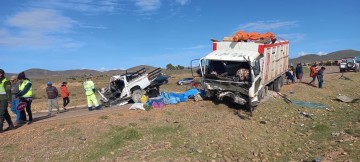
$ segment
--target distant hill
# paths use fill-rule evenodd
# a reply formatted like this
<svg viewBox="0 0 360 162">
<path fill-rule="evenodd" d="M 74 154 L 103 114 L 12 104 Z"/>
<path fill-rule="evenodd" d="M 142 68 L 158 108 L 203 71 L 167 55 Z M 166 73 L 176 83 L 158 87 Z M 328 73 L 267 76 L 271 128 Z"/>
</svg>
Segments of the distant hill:
<svg viewBox="0 0 360 162">
<path fill-rule="evenodd" d="M 47 69 L 32 68 L 34 69 L 29 69 L 24 71 L 27 77 L 32 78 L 52 77 L 60 76 L 69 77 L 83 76 L 86 74 L 91 74 L 95 76 L 98 75 L 104 75 L 102 74 L 109 75 L 121 74 L 125 73 L 125 70 L 112 70 L 101 72 L 101 71 L 86 69 L 77 69 L 71 70 L 57 71 L 45 70 Z M 141 65 L 137 66 L 127 69 L 128 72 L 133 72 L 142 68 L 145 67 L 148 72 L 156 68 L 156 67 L 151 66 L 147 65 Z M 13 75 L 17 75 L 18 74 L 8 73 L 7 72 L 6 77 L 9 77 Z"/>
<path fill-rule="evenodd" d="M 295 64 L 300 62 L 303 63 L 312 63 L 318 61 L 338 60 L 339 60 L 343 58 L 348 57 L 360 56 L 360 51 L 352 50 L 342 50 L 340 51 L 333 52 L 325 55 L 322 55 L 310 54 L 298 57 L 299 58 L 290 59 L 290 63 L 291 63 Z"/>
<path fill-rule="evenodd" d="M 125 69 L 129 72 L 134 72 L 141 69 L 141 68 L 145 68 L 147 72 L 148 72 L 157 68 L 158 67 L 155 67 L 147 65 L 139 65 L 128 69 Z"/>
</svg>

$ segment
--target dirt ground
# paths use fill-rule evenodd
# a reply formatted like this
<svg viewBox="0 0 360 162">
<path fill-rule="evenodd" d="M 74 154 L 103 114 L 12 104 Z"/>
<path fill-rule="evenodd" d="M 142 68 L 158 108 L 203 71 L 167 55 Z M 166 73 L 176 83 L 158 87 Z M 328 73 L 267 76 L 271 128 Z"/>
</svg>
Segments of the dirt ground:
<svg viewBox="0 0 360 162">
<path fill-rule="evenodd" d="M 360 99 L 359 87 L 360 73 L 349 72 L 344 74 L 348 79 L 340 78 L 337 67 L 328 67 L 323 90 L 304 83 L 289 84 L 283 87 L 281 93 L 291 100 L 304 101 L 324 104 L 327 109 L 315 109 L 286 103 L 283 98 L 275 93 L 257 107 L 252 117 L 248 117 L 246 111 L 235 105 L 210 101 L 195 101 L 191 100 L 175 105 L 168 105 L 164 108 L 147 111 L 135 110 L 129 110 L 129 105 L 107 108 L 103 110 L 89 112 L 85 109 L 78 108 L 46 118 L 44 113 L 36 113 L 36 122 L 29 125 L 24 125 L 10 131 L 0 134 L 0 161 L 312 161 L 317 158 L 323 161 L 360 161 L 360 104 L 357 100 L 353 103 L 344 103 L 335 99 L 340 94 L 356 99 Z M 163 89 L 170 91 L 184 91 L 185 87 L 174 85 L 175 81 L 185 75 L 175 75 Z M 304 82 L 309 82 L 310 78 L 305 74 Z M 242 116 L 237 115 L 239 109 Z"/>
</svg>

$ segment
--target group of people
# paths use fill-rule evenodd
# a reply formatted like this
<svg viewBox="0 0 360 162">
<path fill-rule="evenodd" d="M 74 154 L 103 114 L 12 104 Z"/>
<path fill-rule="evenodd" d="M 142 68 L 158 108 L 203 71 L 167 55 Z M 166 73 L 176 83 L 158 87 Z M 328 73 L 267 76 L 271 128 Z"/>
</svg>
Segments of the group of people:
<svg viewBox="0 0 360 162">
<path fill-rule="evenodd" d="M 310 77 L 313 79 L 308 83 L 311 85 L 315 87 L 317 86 L 314 84 L 317 77 L 318 83 L 318 88 L 323 88 L 324 77 L 322 76 L 324 76 L 324 72 L 326 68 L 325 67 L 321 67 L 319 71 L 318 68 L 316 64 L 313 64 L 310 68 Z"/>
<path fill-rule="evenodd" d="M 48 116 L 51 116 L 52 110 L 53 107 L 57 109 L 57 113 L 61 112 L 60 111 L 57 99 L 59 96 L 59 95 L 58 91 L 56 87 L 52 85 L 52 82 L 48 82 L 47 85 L 46 91 L 48 98 Z M 70 94 L 66 85 L 67 85 L 67 82 L 62 82 L 62 84 L 60 88 L 61 96 L 63 100 L 63 107 L 62 107 L 65 111 L 67 110 L 66 107 L 70 102 L 69 95 L 70 97 Z"/>
<path fill-rule="evenodd" d="M 28 124 L 31 124 L 33 120 L 32 115 L 31 107 L 32 99 L 32 84 L 30 80 L 26 77 L 24 72 L 22 72 L 17 76 L 12 76 L 9 82 L 5 76 L 5 71 L 2 69 L 0 69 L 0 134 L 4 131 L 10 130 L 15 128 L 8 111 L 8 106 L 16 115 L 16 124 L 23 124 L 27 121 Z M 4 120 L 8 123 L 8 128 L 3 129 Z M 20 102 L 22 103 L 21 109 L 17 109 Z M 28 120 L 26 120 L 26 116 L 25 109 L 28 115 Z"/>
<path fill-rule="evenodd" d="M 313 79 L 308 83 L 311 85 L 315 87 L 317 87 L 314 83 L 315 83 L 316 78 L 318 79 L 318 88 L 323 88 L 324 77 L 324 70 L 326 69 L 325 67 L 321 67 L 320 71 L 315 63 L 310 68 L 310 77 Z M 296 79 L 301 83 L 302 82 L 303 72 L 303 68 L 301 63 L 298 63 L 295 69 L 294 68 L 293 66 L 290 66 L 288 70 L 285 74 L 287 79 L 287 84 L 291 83 L 295 83 L 295 78 L 296 75 Z M 294 77 L 294 72 L 295 74 L 295 76 Z"/>
<path fill-rule="evenodd" d="M 86 75 L 85 78 L 86 79 L 83 84 L 85 91 L 85 95 L 87 96 L 88 110 L 92 112 L 92 105 L 94 105 L 96 110 L 100 110 L 102 108 L 101 107 L 98 102 L 96 96 L 96 91 L 94 83 L 91 79 L 92 79 L 92 75 Z M 46 90 L 48 98 L 48 116 L 51 116 L 52 112 L 52 108 L 56 108 L 58 114 L 60 111 L 59 106 L 57 100 L 59 94 L 57 88 L 52 85 L 52 82 L 48 82 Z M 62 82 L 62 84 L 60 88 L 61 94 L 61 96 L 63 100 L 63 108 L 65 112 L 66 110 L 66 106 L 69 104 L 70 100 L 69 98 L 70 94 L 67 88 L 67 82 Z"/>
<path fill-rule="evenodd" d="M 16 128 L 15 127 L 8 110 L 9 107 L 16 116 L 16 124 L 24 124 L 26 123 L 31 124 L 33 120 L 32 114 L 31 107 L 33 92 L 32 84 L 30 80 L 26 77 L 24 72 L 19 73 L 18 76 L 11 76 L 10 81 L 5 77 L 5 71 L 2 69 L 0 69 L 0 133 Z M 97 100 L 95 92 L 96 92 L 95 86 L 92 80 L 92 75 L 87 75 L 83 84 L 86 96 L 87 96 L 88 110 L 92 112 L 92 105 L 94 105 L 96 110 L 100 110 L 102 109 Z M 48 99 L 48 115 L 50 116 L 52 112 L 52 108 L 56 108 L 58 113 L 60 111 L 57 99 L 59 97 L 59 93 L 56 87 L 53 86 L 52 81 L 47 83 L 46 91 Z M 60 89 L 60 93 L 63 100 L 63 108 L 66 112 L 66 107 L 70 102 L 70 98 L 69 100 L 70 93 L 67 87 L 67 82 L 62 82 Z M 3 129 L 4 120 L 8 123 L 8 127 L 5 129 Z M 25 110 L 28 115 L 28 120 L 26 119 L 26 115 Z"/>
<path fill-rule="evenodd" d="M 290 80 L 291 82 L 289 83 L 295 83 L 295 77 L 296 75 L 296 79 L 301 83 L 302 82 L 303 72 L 303 68 L 301 63 L 298 63 L 295 69 L 293 66 L 290 66 L 288 70 L 285 74 L 287 79 L 287 83 L 288 85 Z"/>
</svg>

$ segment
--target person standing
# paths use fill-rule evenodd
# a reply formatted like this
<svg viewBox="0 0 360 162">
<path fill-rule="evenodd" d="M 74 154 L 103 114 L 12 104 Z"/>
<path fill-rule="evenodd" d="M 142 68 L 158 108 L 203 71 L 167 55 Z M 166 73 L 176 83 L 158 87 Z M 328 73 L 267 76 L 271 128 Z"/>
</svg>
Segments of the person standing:
<svg viewBox="0 0 360 162">
<path fill-rule="evenodd" d="M 295 70 L 296 76 L 296 78 L 299 80 L 297 81 L 301 83 L 302 82 L 303 72 L 303 68 L 301 63 L 298 63 Z"/>
<path fill-rule="evenodd" d="M 312 81 L 308 83 L 311 85 L 315 87 L 317 86 L 314 84 L 314 83 L 316 79 L 317 75 L 317 73 L 318 69 L 316 64 L 315 64 L 311 66 L 310 69 L 310 76 L 312 79 Z"/>
<path fill-rule="evenodd" d="M 60 88 L 61 94 L 61 96 L 63 100 L 63 109 L 66 110 L 66 106 L 68 105 L 70 101 L 69 96 L 70 94 L 68 90 L 66 84 L 67 86 L 67 82 L 62 82 L 62 84 Z"/>
<path fill-rule="evenodd" d="M 324 80 L 323 78 L 324 74 L 324 70 L 327 68 L 323 67 L 320 67 L 322 68 L 318 71 L 317 76 L 319 83 L 319 88 L 323 88 L 323 84 Z"/>
<path fill-rule="evenodd" d="M 91 74 L 86 76 L 85 75 L 85 80 L 86 79 L 83 84 L 85 91 L 86 97 L 87 95 L 88 110 L 91 111 L 92 111 L 92 104 L 94 104 L 96 110 L 100 110 L 101 108 L 101 107 L 98 103 L 95 93 L 96 92 L 94 84 L 92 80 L 91 81 L 92 76 Z"/>
<path fill-rule="evenodd" d="M 293 72 L 290 67 L 286 73 L 285 73 L 287 80 L 287 84 L 289 84 L 289 80 L 292 81 L 290 83 L 294 83 L 294 79 Z"/>
<path fill-rule="evenodd" d="M 17 93 L 19 93 L 19 86 L 20 84 L 17 78 L 17 76 L 13 76 L 10 78 L 11 86 L 12 101 L 11 104 L 11 110 L 15 115 L 16 113 L 16 123 L 19 124 L 24 124 L 24 120 L 23 122 L 20 118 L 21 114 L 20 116 L 20 111 L 16 109 L 19 104 L 19 98 L 17 97 L 16 96 Z"/>
<path fill-rule="evenodd" d="M 8 112 L 8 107 L 11 107 L 12 96 L 11 95 L 11 84 L 5 77 L 5 71 L 2 69 L 0 69 L 0 133 L 2 133 L 5 131 L 10 130 L 15 128 L 11 120 L 11 118 Z M 3 128 L 3 124 L 5 119 L 9 126 L 4 131 Z"/>
<path fill-rule="evenodd" d="M 55 107 L 57 109 L 57 113 L 59 113 L 60 112 L 58 103 L 57 99 L 58 95 L 58 91 L 56 87 L 52 86 L 52 82 L 48 82 L 47 85 L 46 91 L 48 98 L 48 116 L 50 116 L 52 112 L 52 107 Z"/>
<path fill-rule="evenodd" d="M 32 96 L 33 92 L 32 89 L 32 85 L 31 81 L 27 78 L 26 77 L 24 72 L 21 72 L 20 74 L 19 72 L 18 79 L 23 82 L 19 85 L 19 93 L 15 95 L 17 96 L 15 97 L 19 97 L 20 102 L 25 102 L 26 104 L 26 111 L 29 117 L 28 124 L 31 124 L 33 119 L 32 116 L 31 106 L 32 100 Z M 26 121 L 26 115 L 24 110 L 20 112 L 20 116 L 21 120 Z"/>
</svg>

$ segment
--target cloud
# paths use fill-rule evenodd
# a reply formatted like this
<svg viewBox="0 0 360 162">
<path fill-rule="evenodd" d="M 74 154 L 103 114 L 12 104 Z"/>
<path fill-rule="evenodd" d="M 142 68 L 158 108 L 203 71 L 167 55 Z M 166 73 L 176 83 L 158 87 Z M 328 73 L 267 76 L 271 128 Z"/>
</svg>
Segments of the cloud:
<svg viewBox="0 0 360 162">
<path fill-rule="evenodd" d="M 177 0 L 175 1 L 181 5 L 185 5 L 189 4 L 191 0 Z"/>
<path fill-rule="evenodd" d="M 109 28 L 101 25 L 99 26 L 84 25 L 80 25 L 81 28 L 93 29 L 97 29 L 104 30 Z"/>
<path fill-rule="evenodd" d="M 106 12 L 110 13 L 115 12 L 119 10 L 121 5 L 118 0 L 66 0 L 50 0 L 52 1 L 46 0 L 35 0 L 28 4 L 32 6 L 39 8 L 39 7 L 44 8 L 48 8 L 64 10 L 69 10 L 76 11 L 89 14 L 94 14 Z"/>
<path fill-rule="evenodd" d="M 306 34 L 298 33 L 294 33 L 292 34 L 280 34 L 276 35 L 278 38 L 288 40 L 292 42 L 297 42 L 303 40 L 305 38 Z"/>
<path fill-rule="evenodd" d="M 36 10 L 24 11 L 26 12 L 21 12 L 12 17 L 8 18 L 6 22 L 8 26 L 16 27 L 28 31 L 41 33 L 60 32 L 68 32 L 73 26 L 77 22 L 67 17 L 65 17 L 61 15 L 54 10 L 42 9 L 34 9 Z"/>
<path fill-rule="evenodd" d="M 259 31 L 257 32 L 266 31 L 272 31 L 278 29 L 282 29 L 287 28 L 294 27 L 298 26 L 298 22 L 296 21 L 258 21 L 256 22 L 252 22 L 245 24 L 241 24 L 238 26 L 238 30 L 239 29 L 250 31 Z"/>
<path fill-rule="evenodd" d="M 198 45 L 191 47 L 182 48 L 180 49 L 187 50 L 200 50 L 205 49 L 211 47 L 208 45 Z"/>
<path fill-rule="evenodd" d="M 302 51 L 297 54 L 300 56 L 304 56 L 309 54 L 309 53 Z"/>
<path fill-rule="evenodd" d="M 316 53 L 318 54 L 316 55 L 321 55 L 319 56 L 324 55 L 325 55 L 329 53 L 321 51 Z"/>
<path fill-rule="evenodd" d="M 302 51 L 298 53 L 298 56 L 303 56 L 311 54 L 315 54 L 313 53 L 311 53 Z M 319 51 L 320 52 L 315 52 L 317 56 L 318 55 L 320 56 L 328 54 L 327 52 Z"/>
<path fill-rule="evenodd" d="M 140 8 L 140 11 L 143 12 L 148 12 L 155 11 L 161 7 L 161 1 L 159 0 L 135 0 L 135 5 Z"/>
<path fill-rule="evenodd" d="M 195 46 L 190 47 L 176 48 L 169 47 L 167 48 L 163 48 L 166 50 L 197 50 L 210 49 L 211 46 L 209 45 L 197 45 Z"/>
<path fill-rule="evenodd" d="M 0 45 L 10 46 L 37 47 L 45 48 L 54 45 L 59 46 L 60 43 L 65 48 L 78 46 L 82 44 L 82 43 L 61 36 L 69 33 L 73 33 L 74 26 L 78 24 L 78 22 L 67 17 L 63 16 L 55 10 L 47 9 L 33 9 L 31 10 L 23 11 L 16 14 L 10 17 L 5 20 L 5 25 L 9 27 L 7 28 L 0 29 Z"/>
</svg>

